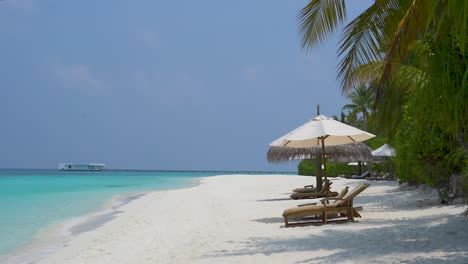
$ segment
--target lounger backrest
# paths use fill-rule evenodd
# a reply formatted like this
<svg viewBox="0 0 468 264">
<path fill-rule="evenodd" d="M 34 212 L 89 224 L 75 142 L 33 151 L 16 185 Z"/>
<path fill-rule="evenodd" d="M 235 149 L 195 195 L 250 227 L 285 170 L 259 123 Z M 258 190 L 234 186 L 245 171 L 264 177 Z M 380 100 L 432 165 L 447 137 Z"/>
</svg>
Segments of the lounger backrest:
<svg viewBox="0 0 468 264">
<path fill-rule="evenodd" d="M 343 188 L 337 197 L 338 198 L 342 198 L 348 193 L 349 189 L 349 187 L 347 186 L 344 188 Z"/>
<path fill-rule="evenodd" d="M 323 193 L 324 193 L 330 189 L 331 184 L 330 180 L 327 179 L 324 184 L 320 192 Z"/>
<path fill-rule="evenodd" d="M 355 188 L 351 191 L 346 194 L 341 200 L 337 200 L 335 204 L 340 205 L 344 204 L 345 203 L 351 199 L 355 199 L 353 198 L 355 197 L 363 191 L 370 185 L 367 184 L 363 184 Z"/>
<path fill-rule="evenodd" d="M 340 198 L 342 198 L 348 193 L 349 187 L 347 186 L 343 189 L 342 189 L 338 196 L 336 198 L 342 199 Z M 335 204 L 339 201 L 337 200 L 333 203 Z"/>
</svg>

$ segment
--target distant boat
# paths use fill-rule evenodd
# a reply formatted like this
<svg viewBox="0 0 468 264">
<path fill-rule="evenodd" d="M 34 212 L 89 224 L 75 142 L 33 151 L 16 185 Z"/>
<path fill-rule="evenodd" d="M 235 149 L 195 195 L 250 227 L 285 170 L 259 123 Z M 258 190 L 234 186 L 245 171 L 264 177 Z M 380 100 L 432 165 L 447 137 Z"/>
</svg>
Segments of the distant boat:
<svg viewBox="0 0 468 264">
<path fill-rule="evenodd" d="M 59 170 L 68 171 L 103 171 L 105 166 L 105 164 L 96 164 L 92 163 L 86 164 L 82 164 L 64 163 L 60 163 L 58 168 Z"/>
</svg>

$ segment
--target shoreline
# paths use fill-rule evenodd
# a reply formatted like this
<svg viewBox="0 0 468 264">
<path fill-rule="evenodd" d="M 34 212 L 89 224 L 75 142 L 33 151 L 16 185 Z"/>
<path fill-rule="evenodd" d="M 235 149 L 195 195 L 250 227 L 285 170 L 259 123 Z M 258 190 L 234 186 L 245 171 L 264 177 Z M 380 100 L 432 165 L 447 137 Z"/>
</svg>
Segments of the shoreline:
<svg viewBox="0 0 468 264">
<path fill-rule="evenodd" d="M 465 263 L 468 258 L 468 244 L 464 243 L 468 234 L 467 219 L 459 216 L 468 206 L 464 205 L 440 205 L 430 189 L 408 190 L 398 186 L 397 182 L 369 182 L 371 186 L 356 198 L 355 205 L 363 207 L 362 217 L 353 223 L 285 228 L 281 214 L 284 209 L 313 201 L 288 199 L 291 189 L 315 182 L 314 177 L 281 175 L 219 175 L 207 177 L 196 178 L 193 185 L 177 189 L 149 191 L 114 208 L 119 213 L 95 218 L 99 225 L 94 228 L 84 226 L 63 245 L 42 258 L 28 263 L 46 264 L 61 263 L 73 264 L 92 263 L 189 263 L 209 264 L 220 263 L 296 263 L 300 262 L 313 263 L 384 263 L 409 262 L 440 263 L 447 259 L 452 263 Z M 333 190 L 339 190 L 345 186 L 354 187 L 365 180 L 333 179 Z"/>
<path fill-rule="evenodd" d="M 69 263 L 200 263 L 208 264 L 221 263 L 336 263 L 345 261 L 349 263 L 387 263 L 410 262 L 439 263 L 449 259 L 451 263 L 465 263 L 468 258 L 468 246 L 465 242 L 468 234 L 467 220 L 459 216 L 467 207 L 463 205 L 441 206 L 429 190 L 402 190 L 396 182 L 370 182 L 371 186 L 355 199 L 355 206 L 363 206 L 362 217 L 353 223 L 285 228 L 281 214 L 283 210 L 311 200 L 292 200 L 287 198 L 291 189 L 315 181 L 312 177 L 273 175 L 268 176 L 260 175 L 222 175 L 200 178 L 200 184 L 195 187 L 161 192 L 152 192 L 121 207 L 122 212 L 117 217 L 92 231 L 79 234 L 67 246 L 37 262 L 38 264 Z M 366 181 L 361 180 L 333 179 L 333 189 L 338 190 L 347 185 L 351 188 Z"/>
<path fill-rule="evenodd" d="M 91 232 L 111 221 L 117 217 L 123 212 L 118 209 L 149 194 L 155 192 L 163 192 L 167 191 L 191 188 L 199 186 L 201 177 L 193 179 L 190 185 L 181 187 L 166 189 L 124 193 L 114 195 L 103 203 L 103 205 L 98 209 L 83 215 L 78 216 L 61 220 L 41 229 L 24 245 L 7 254 L 0 256 L 0 263 L 19 263 L 30 264 L 35 263 L 58 251 L 67 246 L 70 241 L 75 237 L 87 232 Z"/>
</svg>

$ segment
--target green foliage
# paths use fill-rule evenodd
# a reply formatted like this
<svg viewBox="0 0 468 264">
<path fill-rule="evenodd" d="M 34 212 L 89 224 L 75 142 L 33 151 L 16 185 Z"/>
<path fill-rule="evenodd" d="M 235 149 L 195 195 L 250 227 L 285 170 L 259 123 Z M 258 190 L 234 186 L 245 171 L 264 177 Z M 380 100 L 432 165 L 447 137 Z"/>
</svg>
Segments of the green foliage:
<svg viewBox="0 0 468 264">
<path fill-rule="evenodd" d="M 327 175 L 331 177 L 335 177 L 341 175 L 351 175 L 358 174 L 358 170 L 357 166 L 351 166 L 346 164 L 348 163 L 342 163 L 331 162 L 327 163 Z"/>
<path fill-rule="evenodd" d="M 324 42 L 327 38 L 331 36 L 333 31 L 339 28 L 339 25 L 345 20 L 346 14 L 346 6 L 344 0 L 331 1 L 315 0 L 311 0 L 300 12 L 299 16 L 300 24 L 300 33 L 302 40 L 302 46 L 308 49 L 312 48 L 316 43 Z"/>
<path fill-rule="evenodd" d="M 365 128 L 372 132 L 388 138 L 397 151 L 395 160 L 396 174 L 401 180 L 413 183 L 427 183 L 442 190 L 447 188 L 451 174 L 463 173 L 467 176 L 468 142 L 468 5 L 466 0 L 452 0 L 448 1 L 432 0 L 377 0 L 367 9 L 353 20 L 344 28 L 338 53 L 342 60 L 338 67 L 338 77 L 341 81 L 342 91 L 349 94 L 355 89 L 353 104 L 347 105 L 343 110 L 349 111 L 346 119 L 347 123 Z M 312 0 L 299 15 L 301 36 L 304 46 L 309 48 L 328 39 L 344 20 L 346 8 L 344 1 Z M 376 98 L 376 106 L 367 117 L 362 84 L 378 89 L 366 89 L 374 92 L 371 97 Z M 368 141 L 370 146 L 375 148 L 381 145 L 378 139 Z M 329 171 L 334 172 L 331 164 Z"/>
<path fill-rule="evenodd" d="M 396 149 L 398 154 L 395 159 L 396 165 L 396 176 L 403 181 L 411 183 L 426 183 L 432 186 L 442 189 L 448 187 L 449 181 L 451 174 L 461 173 L 463 163 L 464 149 L 458 147 L 455 141 L 446 133 L 438 128 L 428 128 L 427 124 L 422 120 L 405 118 L 396 136 Z"/>
<path fill-rule="evenodd" d="M 387 143 L 389 143 L 388 142 L 387 138 L 378 136 L 375 137 L 370 139 L 366 141 L 366 144 L 371 148 L 375 150 L 376 149 Z"/>
<path fill-rule="evenodd" d="M 300 175 L 311 176 L 316 174 L 316 171 L 315 160 L 312 160 L 308 159 L 306 160 L 302 160 L 298 165 L 298 174 Z"/>
<path fill-rule="evenodd" d="M 466 136 L 467 114 L 462 122 L 457 122 L 454 117 L 449 117 L 454 114 L 467 113 L 461 106 L 453 110 L 457 113 L 449 113 L 451 107 L 446 104 L 456 103 L 461 92 L 466 97 L 466 87 L 459 86 L 454 88 L 449 88 L 434 71 L 426 85 L 415 87 L 411 97 L 404 107 L 405 113 L 395 138 L 395 147 L 398 154 L 396 158 L 396 176 L 402 180 L 412 183 L 427 183 L 442 190 L 448 187 L 450 176 L 462 172 L 465 166 L 466 158 L 466 150 L 459 138 Z M 444 71 L 443 67 L 452 67 L 454 66 L 430 64 L 428 71 L 432 71 L 434 67 L 442 67 L 439 72 Z M 455 79 L 464 77 L 451 74 L 451 83 Z M 445 56 L 439 53 L 431 55 L 434 57 Z M 463 75 L 466 70 L 458 73 Z"/>
<path fill-rule="evenodd" d="M 363 84 L 358 87 L 351 93 L 346 97 L 352 101 L 348 104 L 342 107 L 342 112 L 348 111 L 346 118 L 348 124 L 362 129 L 366 129 L 374 98 L 374 92 L 372 88 Z"/>
<path fill-rule="evenodd" d="M 467 202 L 468 204 L 468 163 L 466 159 L 465 162 L 464 176 L 463 181 L 463 198 L 466 204 Z M 466 212 L 468 216 L 468 208 Z"/>
<path fill-rule="evenodd" d="M 327 162 L 327 176 L 334 177 L 341 175 L 350 175 L 357 174 L 357 166 L 350 166 L 345 163 L 344 163 Z M 317 174 L 316 173 L 316 160 L 312 160 L 308 159 L 310 160 L 304 160 L 299 163 L 298 168 L 298 174 L 301 175 L 305 175 L 309 176 Z"/>
<path fill-rule="evenodd" d="M 412 183 L 426 183 L 438 188 L 442 197 L 447 196 L 446 192 L 451 175 L 461 173 L 466 163 L 467 151 L 466 141 L 468 128 L 468 68 L 468 55 L 462 53 L 459 43 L 454 42 L 450 34 L 443 35 L 440 31 L 437 37 L 429 36 L 415 44 L 410 62 L 414 67 L 399 68 L 402 72 L 407 71 L 406 75 L 393 76 L 392 84 L 396 87 L 406 87 L 403 94 L 400 89 L 390 89 L 386 91 L 385 98 L 390 100 L 385 103 L 389 109 L 393 106 L 401 115 L 401 121 L 393 123 L 395 127 L 385 131 L 396 131 L 394 146 L 398 154 L 396 158 L 396 176 L 402 180 Z M 398 103 L 390 102 L 393 93 L 403 98 Z M 389 121 L 382 114 L 379 118 L 382 124 Z M 418 68 L 419 73 L 415 74 L 414 68 Z"/>
<path fill-rule="evenodd" d="M 394 161 L 392 160 L 390 160 L 386 162 L 376 163 L 372 163 L 371 165 L 371 169 L 374 174 L 378 175 L 382 175 L 388 172 L 394 174 L 395 168 Z"/>
</svg>

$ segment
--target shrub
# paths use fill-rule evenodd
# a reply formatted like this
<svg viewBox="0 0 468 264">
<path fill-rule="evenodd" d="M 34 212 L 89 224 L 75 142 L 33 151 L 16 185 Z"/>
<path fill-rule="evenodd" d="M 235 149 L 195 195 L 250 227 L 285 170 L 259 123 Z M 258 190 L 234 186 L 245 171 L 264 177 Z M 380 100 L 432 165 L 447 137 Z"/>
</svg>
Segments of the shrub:
<svg viewBox="0 0 468 264">
<path fill-rule="evenodd" d="M 298 174 L 300 175 L 311 176 L 316 174 L 316 171 L 315 160 L 313 160 L 307 159 L 309 160 L 304 160 L 299 163 L 298 166 Z"/>
<path fill-rule="evenodd" d="M 327 162 L 327 176 L 334 177 L 341 175 L 348 175 L 357 174 L 357 166 L 350 166 L 345 163 Z M 298 168 L 298 174 L 301 175 L 308 175 L 306 176 L 315 175 L 316 173 L 316 162 L 315 160 L 307 159 L 309 160 L 304 160 L 299 163 Z"/>
</svg>

